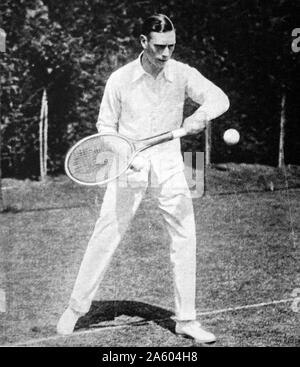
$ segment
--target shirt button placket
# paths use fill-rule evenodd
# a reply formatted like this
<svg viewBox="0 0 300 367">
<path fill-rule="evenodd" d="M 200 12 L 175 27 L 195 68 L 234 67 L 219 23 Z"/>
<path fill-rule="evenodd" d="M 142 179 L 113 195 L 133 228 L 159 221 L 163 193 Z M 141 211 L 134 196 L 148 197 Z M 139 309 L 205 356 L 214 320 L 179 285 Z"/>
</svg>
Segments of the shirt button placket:
<svg viewBox="0 0 300 367">
<path fill-rule="evenodd" d="M 153 136 L 154 135 L 158 133 L 158 128 L 157 123 L 158 125 L 158 120 L 157 115 L 158 117 L 157 111 L 154 109 L 151 113 L 151 124 Z"/>
</svg>

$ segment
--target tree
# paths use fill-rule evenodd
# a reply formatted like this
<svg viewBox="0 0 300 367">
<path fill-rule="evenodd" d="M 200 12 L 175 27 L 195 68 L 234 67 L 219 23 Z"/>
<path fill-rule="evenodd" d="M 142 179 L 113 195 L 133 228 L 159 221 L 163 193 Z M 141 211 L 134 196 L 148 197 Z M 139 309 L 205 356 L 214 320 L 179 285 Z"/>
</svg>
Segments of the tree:
<svg viewBox="0 0 300 367">
<path fill-rule="evenodd" d="M 236 2 L 222 6 L 223 14 L 219 24 L 220 33 L 215 35 L 227 49 L 227 53 L 230 58 L 228 65 L 233 76 L 230 83 L 230 89 L 236 91 L 235 95 L 229 115 L 240 116 L 240 127 L 244 132 L 244 143 L 241 147 L 244 151 L 248 151 L 253 157 L 253 151 L 256 150 L 256 162 L 264 162 L 268 156 L 268 163 L 277 164 L 278 160 L 278 143 L 280 135 L 280 119 L 284 114 L 281 108 L 283 95 L 286 95 L 284 105 L 286 118 L 297 119 L 296 114 L 292 115 L 287 112 L 292 108 L 289 104 L 292 100 L 291 96 L 296 93 L 295 84 L 295 76 L 299 67 L 299 58 L 291 49 L 291 30 L 297 26 L 296 15 L 299 11 L 297 2 L 288 0 L 272 1 L 266 3 L 260 0 L 252 0 L 245 2 Z M 286 138 L 286 144 L 290 143 Z"/>
<path fill-rule="evenodd" d="M 300 163 L 299 156 L 292 152 L 300 149 L 297 133 L 300 129 L 297 120 L 297 92 L 299 88 L 294 77 L 300 58 L 291 52 L 291 29 L 296 26 L 296 2 L 288 0 L 272 1 L 268 3 L 258 0 L 231 2 L 224 0 L 148 1 L 110 0 L 66 0 L 62 2 L 51 0 L 1 0 L 0 11 L 3 15 L 3 27 L 8 31 L 8 53 L 3 55 L 5 73 L 2 91 L 3 173 L 8 176 L 39 178 L 39 122 L 40 106 L 43 90 L 47 88 L 49 104 L 49 144 L 48 165 L 49 175 L 62 171 L 64 156 L 69 146 L 80 138 L 94 132 L 100 102 L 106 81 L 112 71 L 136 57 L 140 51 L 140 46 L 137 38 L 142 19 L 155 11 L 168 14 L 175 22 L 177 33 L 176 58 L 197 68 L 226 92 L 231 102 L 231 109 L 213 124 L 211 160 L 215 162 L 228 160 L 274 164 L 278 164 L 278 143 L 282 95 L 286 94 L 285 113 L 285 160 Z M 229 127 L 234 127 L 240 130 L 242 138 L 240 144 L 231 150 L 222 142 L 223 131 Z M 204 137 L 195 138 L 185 137 L 182 147 L 186 151 L 204 151 Z M 197 107 L 189 103 L 185 117 Z M 52 74 L 46 73 L 50 67 Z"/>
<path fill-rule="evenodd" d="M 21 177 L 39 177 L 38 153 L 39 147 L 39 135 L 38 131 L 39 119 L 40 99 L 44 89 L 47 88 L 50 107 L 55 104 L 55 108 L 50 108 L 51 116 L 51 125 L 49 131 L 50 152 L 49 159 L 49 168 L 54 172 L 58 164 L 58 155 L 60 162 L 67 147 L 64 147 L 63 141 L 69 121 L 76 118 L 76 112 L 71 106 L 74 102 L 74 92 L 78 89 L 76 83 L 81 70 L 74 55 L 85 52 L 78 46 L 79 42 L 68 35 L 58 24 L 49 20 L 48 10 L 42 1 L 36 1 L 20 2 L 20 8 L 14 9 L 15 5 L 12 1 L 6 0 L 6 8 L 4 22 L 9 28 L 13 22 L 19 23 L 11 30 L 10 37 L 9 58 L 5 59 L 7 74 L 5 78 L 5 104 L 3 116 L 5 121 L 3 132 L 5 143 L 4 149 L 7 158 L 5 162 L 5 169 L 8 174 Z M 48 69 L 53 69 L 52 73 L 48 73 Z"/>
</svg>

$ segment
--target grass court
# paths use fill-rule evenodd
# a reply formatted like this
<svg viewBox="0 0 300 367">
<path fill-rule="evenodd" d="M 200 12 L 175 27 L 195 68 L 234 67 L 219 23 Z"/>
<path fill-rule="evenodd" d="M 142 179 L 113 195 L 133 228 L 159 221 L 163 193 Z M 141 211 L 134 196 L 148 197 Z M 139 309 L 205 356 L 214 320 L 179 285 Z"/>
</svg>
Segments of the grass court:
<svg viewBox="0 0 300 367">
<path fill-rule="evenodd" d="M 79 186 L 62 176 L 44 183 L 4 179 L 4 200 L 8 210 L 0 215 L 1 233 L 1 287 L 6 297 L 5 312 L 0 312 L 0 345 L 47 346 L 154 347 L 195 346 L 193 341 L 174 335 L 173 308 L 173 289 L 169 257 L 168 238 L 158 211 L 153 202 L 151 194 L 147 193 L 128 231 L 116 252 L 89 313 L 80 319 L 73 334 L 65 337 L 56 334 L 56 324 L 68 301 L 79 267 L 100 208 L 104 190 Z M 269 167 L 246 165 L 228 164 L 213 167 L 207 171 L 207 193 L 203 198 L 193 198 L 197 230 L 197 308 L 198 318 L 204 326 L 216 334 L 218 339 L 214 346 L 300 346 L 300 330 L 299 323 L 300 301 L 299 237 L 300 233 L 300 167 L 289 167 L 284 171 Z"/>
</svg>

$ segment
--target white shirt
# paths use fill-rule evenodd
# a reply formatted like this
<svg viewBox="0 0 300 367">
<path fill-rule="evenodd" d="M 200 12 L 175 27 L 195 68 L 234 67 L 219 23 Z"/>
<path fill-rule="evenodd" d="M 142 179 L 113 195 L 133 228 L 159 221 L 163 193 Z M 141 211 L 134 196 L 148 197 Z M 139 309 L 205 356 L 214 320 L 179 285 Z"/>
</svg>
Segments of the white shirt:
<svg viewBox="0 0 300 367">
<path fill-rule="evenodd" d="M 112 73 L 107 82 L 100 108 L 97 124 L 97 128 L 99 132 L 117 131 L 121 134 L 134 139 L 142 139 L 178 128 L 182 125 L 184 101 L 187 96 L 201 105 L 196 112 L 204 110 L 210 121 L 226 111 L 229 107 L 229 100 L 222 90 L 203 76 L 200 72 L 186 64 L 170 59 L 161 73 L 155 79 L 142 68 L 140 55 L 137 59 Z M 161 181 L 178 171 L 184 169 L 180 149 L 180 140 L 176 139 L 148 149 L 142 154 L 151 162 L 151 167 L 159 177 Z"/>
</svg>

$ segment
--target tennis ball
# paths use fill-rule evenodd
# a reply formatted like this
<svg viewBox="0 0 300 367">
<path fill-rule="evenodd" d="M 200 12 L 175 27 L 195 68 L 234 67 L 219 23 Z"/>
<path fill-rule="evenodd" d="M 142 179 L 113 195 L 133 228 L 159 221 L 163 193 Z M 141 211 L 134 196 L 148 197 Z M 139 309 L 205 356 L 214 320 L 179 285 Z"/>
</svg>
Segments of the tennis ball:
<svg viewBox="0 0 300 367">
<path fill-rule="evenodd" d="M 238 131 L 236 129 L 230 128 L 224 132 L 223 138 L 226 144 L 230 145 L 234 145 L 238 143 L 240 139 L 240 135 Z"/>
</svg>

